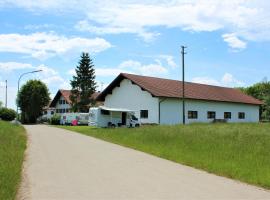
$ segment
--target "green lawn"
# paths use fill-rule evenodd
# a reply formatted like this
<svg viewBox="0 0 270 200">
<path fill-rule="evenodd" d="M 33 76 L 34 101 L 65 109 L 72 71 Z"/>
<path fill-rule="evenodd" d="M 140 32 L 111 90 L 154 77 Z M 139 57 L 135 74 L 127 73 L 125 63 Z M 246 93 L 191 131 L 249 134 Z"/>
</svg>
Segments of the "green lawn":
<svg viewBox="0 0 270 200">
<path fill-rule="evenodd" d="M 261 186 L 270 189 L 270 124 L 193 124 L 184 126 L 180 125 L 174 126 L 149 126 L 138 128 L 119 128 L 113 129 L 82 127 L 61 126 L 63 128 L 79 132 L 83 134 L 91 136 L 132 148 L 180 163 L 220 175 L 240 180 L 244 182 Z"/>
<path fill-rule="evenodd" d="M 26 136 L 24 128 L 21 126 L 11 124 L 7 122 L 0 121 L 0 200 L 11 200 L 15 199 L 16 193 L 20 182 L 21 176 L 21 170 L 24 157 L 24 152 L 26 148 Z"/>
</svg>

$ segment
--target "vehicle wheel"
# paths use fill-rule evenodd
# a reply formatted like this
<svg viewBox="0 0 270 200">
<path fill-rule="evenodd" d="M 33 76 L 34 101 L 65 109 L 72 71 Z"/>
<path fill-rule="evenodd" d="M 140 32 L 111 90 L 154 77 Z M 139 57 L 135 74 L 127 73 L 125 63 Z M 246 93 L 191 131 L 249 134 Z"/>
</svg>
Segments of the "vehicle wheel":
<svg viewBox="0 0 270 200">
<path fill-rule="evenodd" d="M 139 124 L 135 124 L 135 127 L 139 127 L 140 125 Z"/>
<path fill-rule="evenodd" d="M 111 128 L 115 128 L 116 127 L 115 124 L 111 124 Z"/>
</svg>

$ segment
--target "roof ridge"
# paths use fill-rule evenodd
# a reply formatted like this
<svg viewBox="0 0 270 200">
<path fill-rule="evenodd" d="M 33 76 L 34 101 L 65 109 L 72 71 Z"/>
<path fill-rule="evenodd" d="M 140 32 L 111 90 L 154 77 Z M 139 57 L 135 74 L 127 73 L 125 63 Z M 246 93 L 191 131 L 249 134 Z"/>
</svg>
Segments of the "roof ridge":
<svg viewBox="0 0 270 200">
<path fill-rule="evenodd" d="M 171 79 L 158 77 L 150 76 L 140 75 L 128 73 L 120 73 L 125 76 L 125 75 L 129 75 L 141 77 L 150 78 L 159 79 L 163 80 L 174 81 L 182 83 L 182 81 L 181 80 Z M 222 88 L 232 89 L 236 89 L 238 88 L 230 87 L 221 86 L 206 84 L 193 82 L 189 81 L 185 81 L 185 83 L 192 84 L 200 85 L 204 86 L 208 86 Z"/>
</svg>

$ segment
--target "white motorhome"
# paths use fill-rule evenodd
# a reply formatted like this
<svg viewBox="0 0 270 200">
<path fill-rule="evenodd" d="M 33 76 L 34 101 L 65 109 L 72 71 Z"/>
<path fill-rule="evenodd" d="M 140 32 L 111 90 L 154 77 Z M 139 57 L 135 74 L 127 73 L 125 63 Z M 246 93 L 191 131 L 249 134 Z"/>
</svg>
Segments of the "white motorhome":
<svg viewBox="0 0 270 200">
<path fill-rule="evenodd" d="M 74 120 L 76 120 L 76 124 L 79 125 L 88 125 L 89 117 L 89 113 L 65 113 L 61 115 L 60 124 L 63 125 L 72 125 Z"/>
<path fill-rule="evenodd" d="M 88 125 L 90 126 L 105 127 L 119 127 L 123 126 L 132 127 L 139 127 L 140 123 L 134 114 L 135 112 L 131 110 L 120 108 L 110 108 L 102 106 L 98 107 L 93 107 L 89 109 L 89 121 Z"/>
</svg>

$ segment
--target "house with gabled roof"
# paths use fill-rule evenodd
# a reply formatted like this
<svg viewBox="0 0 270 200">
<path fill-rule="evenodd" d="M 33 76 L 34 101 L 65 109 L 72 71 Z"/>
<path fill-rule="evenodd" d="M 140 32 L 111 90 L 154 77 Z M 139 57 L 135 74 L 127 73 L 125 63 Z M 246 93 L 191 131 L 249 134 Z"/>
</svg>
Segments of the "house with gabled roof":
<svg viewBox="0 0 270 200">
<path fill-rule="evenodd" d="M 60 114 L 60 115 L 71 112 L 71 99 L 70 101 L 71 90 L 67 90 L 62 89 L 58 90 L 52 101 L 50 103 L 48 107 L 47 106 L 43 113 L 43 117 L 47 116 L 46 117 L 47 119 L 51 117 L 52 115 L 56 114 Z M 96 98 L 100 93 L 101 92 L 96 92 L 92 94 L 91 99 L 95 100 Z M 102 105 L 102 102 L 98 102 L 98 105 Z"/>
<path fill-rule="evenodd" d="M 183 101 L 182 90 L 183 90 L 181 81 L 132 74 L 121 73 L 97 96 L 97 100 L 104 101 L 104 107 L 123 108 L 135 111 L 135 115 L 140 119 L 142 123 L 167 124 L 178 124 L 183 122 L 182 113 L 182 99 Z M 185 82 L 185 101 L 186 106 L 185 119 L 187 123 L 198 122 L 211 122 L 214 120 L 223 120 L 229 122 L 259 122 L 259 108 L 262 102 L 252 97 L 245 94 L 238 89 L 187 82 Z"/>
</svg>

